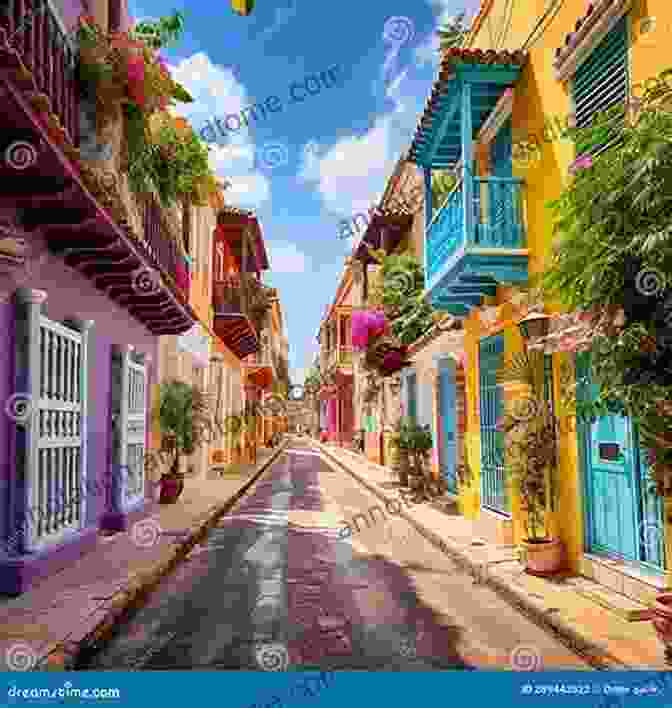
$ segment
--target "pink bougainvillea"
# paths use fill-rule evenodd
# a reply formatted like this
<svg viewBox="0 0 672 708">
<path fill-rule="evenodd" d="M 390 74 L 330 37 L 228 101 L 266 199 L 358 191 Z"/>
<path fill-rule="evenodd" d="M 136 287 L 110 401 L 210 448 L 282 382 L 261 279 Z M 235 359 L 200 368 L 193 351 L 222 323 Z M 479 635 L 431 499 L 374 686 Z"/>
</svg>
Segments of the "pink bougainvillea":
<svg viewBox="0 0 672 708">
<path fill-rule="evenodd" d="M 354 350 L 362 351 L 366 349 L 371 339 L 380 336 L 386 332 L 388 324 L 384 313 L 380 311 L 368 310 L 353 311 L 352 320 L 352 346 Z"/>
<path fill-rule="evenodd" d="M 145 102 L 144 88 L 145 74 L 145 69 L 144 58 L 141 56 L 131 56 L 128 60 L 127 70 L 128 74 L 128 89 L 129 97 L 140 107 L 144 106 Z"/>
</svg>

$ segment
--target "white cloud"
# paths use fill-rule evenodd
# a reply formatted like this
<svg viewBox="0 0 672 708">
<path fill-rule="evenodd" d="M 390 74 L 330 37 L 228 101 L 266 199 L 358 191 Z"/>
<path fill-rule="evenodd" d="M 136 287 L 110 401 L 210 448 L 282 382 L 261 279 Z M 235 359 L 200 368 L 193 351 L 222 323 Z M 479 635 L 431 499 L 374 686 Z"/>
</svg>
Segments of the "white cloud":
<svg viewBox="0 0 672 708">
<path fill-rule="evenodd" d="M 243 108 L 252 105 L 244 86 L 237 81 L 232 68 L 213 64 L 206 53 L 200 52 L 179 62 L 177 66 L 169 67 L 174 79 L 185 86 L 194 99 L 193 103 L 176 105 L 176 112 L 187 119 L 199 134 L 207 122 L 217 118 L 225 119 L 227 115 L 240 115 Z M 255 170 L 255 146 L 250 137 L 248 128 L 243 124 L 239 131 L 226 132 L 225 136 L 217 131 L 217 143 L 210 143 L 211 150 L 210 161 L 216 174 L 227 179 L 232 184 L 226 193 L 227 201 L 235 206 L 258 208 L 270 198 L 270 182 L 264 174 Z"/>
<path fill-rule="evenodd" d="M 271 269 L 273 273 L 283 273 L 287 274 L 298 273 L 304 273 L 311 270 L 309 260 L 303 252 L 299 250 L 295 244 L 287 241 L 272 241 L 266 240 L 265 242 L 269 257 Z"/>
<path fill-rule="evenodd" d="M 388 115 L 377 118 L 375 125 L 369 132 L 361 136 L 349 136 L 340 140 L 319 159 L 319 164 L 311 166 L 311 170 L 302 172 L 298 177 L 308 182 L 315 182 L 326 209 L 347 219 L 354 213 L 367 211 L 373 202 L 380 199 L 386 178 L 394 165 L 390 135 L 391 119 Z"/>
</svg>

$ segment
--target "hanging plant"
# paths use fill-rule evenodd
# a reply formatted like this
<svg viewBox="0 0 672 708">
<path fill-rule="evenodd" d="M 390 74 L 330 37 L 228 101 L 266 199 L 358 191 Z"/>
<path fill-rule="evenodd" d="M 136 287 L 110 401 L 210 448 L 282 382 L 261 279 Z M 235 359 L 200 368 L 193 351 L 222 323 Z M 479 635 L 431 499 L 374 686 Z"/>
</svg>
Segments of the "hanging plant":
<svg viewBox="0 0 672 708">
<path fill-rule="evenodd" d="M 131 188 L 136 192 L 141 193 L 156 190 L 162 203 L 167 206 L 185 199 L 197 206 L 206 206 L 209 191 L 217 188 L 216 180 L 210 168 L 208 147 L 200 139 L 191 128 L 187 129 L 166 113 L 154 115 L 148 123 L 137 110 L 129 108 L 128 163 L 127 167 Z"/>
<path fill-rule="evenodd" d="M 146 113 L 162 110 L 176 102 L 193 102 L 193 99 L 183 87 L 172 79 L 165 62 L 152 47 L 132 32 L 105 33 L 89 16 L 81 16 L 77 36 L 80 46 L 80 59 L 79 70 L 81 82 L 89 94 L 94 97 L 100 106 L 108 109 L 114 104 L 130 102 Z"/>
<path fill-rule="evenodd" d="M 410 345 L 432 328 L 436 320 L 436 313 L 423 297 L 424 289 L 424 271 L 418 259 L 409 252 L 386 255 L 381 251 L 371 251 L 372 255 L 377 259 L 381 266 L 372 287 L 370 302 L 383 308 L 391 324 L 391 332 L 405 345 Z"/>
</svg>

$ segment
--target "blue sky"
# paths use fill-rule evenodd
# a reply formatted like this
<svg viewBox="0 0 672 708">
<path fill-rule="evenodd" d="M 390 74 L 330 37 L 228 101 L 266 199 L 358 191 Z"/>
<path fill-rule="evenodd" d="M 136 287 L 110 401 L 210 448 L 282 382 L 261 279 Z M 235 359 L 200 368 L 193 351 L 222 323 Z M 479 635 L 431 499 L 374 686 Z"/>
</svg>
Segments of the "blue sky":
<svg viewBox="0 0 672 708">
<path fill-rule="evenodd" d="M 215 171 L 233 184 L 226 194 L 229 204 L 255 209 L 261 223 L 272 267 L 264 280 L 280 291 L 290 349 L 290 369 L 293 381 L 300 383 L 317 350 L 316 334 L 327 305 L 332 301 L 345 258 L 353 244 L 339 237 L 339 222 L 367 209 L 379 199 L 399 156 L 408 148 L 435 77 L 438 60 L 436 27 L 463 10 L 475 15 L 477 0 L 386 0 L 382 2 L 303 0 L 258 0 L 252 15 L 243 18 L 233 12 L 227 0 L 218 3 L 190 0 L 189 4 L 161 0 L 130 2 L 130 14 L 137 19 L 162 17 L 178 9 L 186 14 L 186 31 L 180 43 L 165 53 L 175 77 L 191 92 L 196 101 L 178 109 L 198 131 L 212 116 L 224 117 L 277 95 L 281 109 L 219 139 L 211 157 Z M 309 96 L 304 89 L 294 94 L 307 99 L 290 104 L 290 86 L 337 65 L 339 69 L 336 85 Z M 387 42 L 383 35 L 385 26 L 393 33 Z"/>
</svg>

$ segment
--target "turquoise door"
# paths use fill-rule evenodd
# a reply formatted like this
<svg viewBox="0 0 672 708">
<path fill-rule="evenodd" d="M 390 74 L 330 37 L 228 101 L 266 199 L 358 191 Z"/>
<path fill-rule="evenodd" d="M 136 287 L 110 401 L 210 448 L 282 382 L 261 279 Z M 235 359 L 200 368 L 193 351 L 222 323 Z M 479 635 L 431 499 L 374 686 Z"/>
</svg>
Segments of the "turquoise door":
<svg viewBox="0 0 672 708">
<path fill-rule="evenodd" d="M 479 347 L 480 389 L 481 476 L 481 503 L 483 507 L 506 515 L 510 515 L 510 502 L 506 490 L 504 471 L 504 441 L 497 429 L 498 420 L 504 416 L 504 405 L 501 386 L 497 384 L 496 375 L 503 365 L 504 353 L 504 339 L 501 334 L 481 340 Z"/>
<path fill-rule="evenodd" d="M 447 483 L 450 492 L 457 493 L 456 459 L 456 403 L 455 366 L 452 361 L 445 361 L 441 363 L 439 382 L 439 416 L 440 440 L 439 457 L 442 474 Z"/>
<path fill-rule="evenodd" d="M 590 423 L 580 425 L 583 451 L 584 479 L 586 494 L 587 538 L 588 549 L 595 552 L 621 557 L 628 560 L 646 563 L 660 568 L 664 567 L 664 551 L 661 501 L 652 492 L 645 458 L 638 445 L 636 428 L 629 417 L 616 414 L 601 417 Z M 589 356 L 579 356 L 580 394 L 584 401 L 589 395 L 594 401 L 598 394 L 598 387 L 590 381 Z"/>
</svg>

